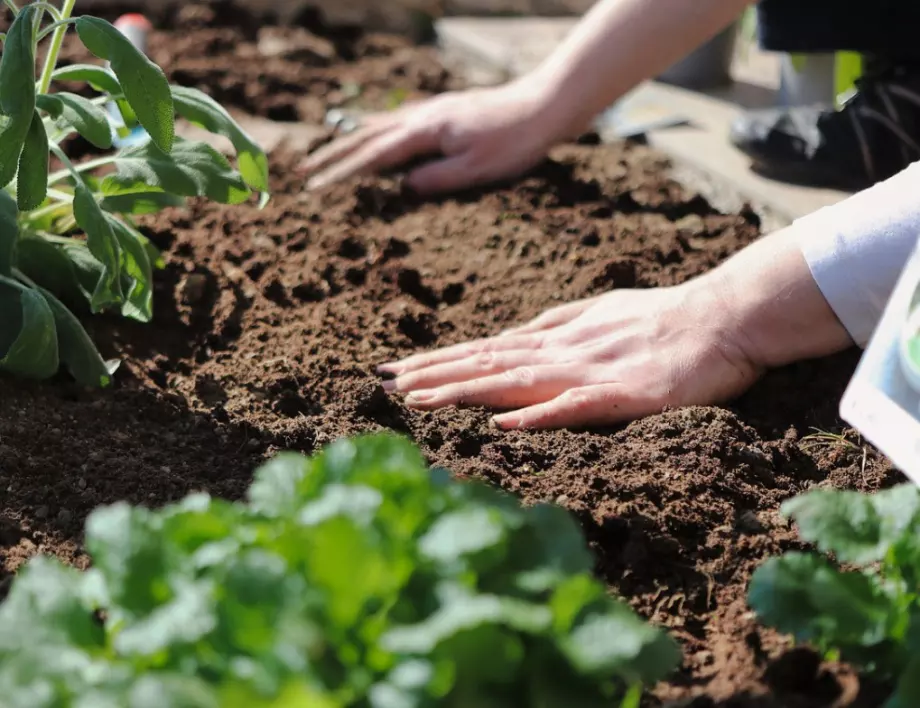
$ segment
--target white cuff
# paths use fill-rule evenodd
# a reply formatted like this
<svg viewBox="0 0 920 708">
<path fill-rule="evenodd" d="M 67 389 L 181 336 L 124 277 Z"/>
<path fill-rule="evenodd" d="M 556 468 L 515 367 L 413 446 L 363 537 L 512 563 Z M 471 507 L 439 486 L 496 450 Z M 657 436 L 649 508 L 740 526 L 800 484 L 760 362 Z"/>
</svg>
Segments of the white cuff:
<svg viewBox="0 0 920 708">
<path fill-rule="evenodd" d="M 796 221 L 793 227 L 802 233 L 801 251 L 819 288 L 833 310 L 854 341 L 863 348 L 869 341 L 901 272 L 920 236 L 920 163 L 915 163 L 899 174 L 835 205 L 827 207 Z"/>
</svg>

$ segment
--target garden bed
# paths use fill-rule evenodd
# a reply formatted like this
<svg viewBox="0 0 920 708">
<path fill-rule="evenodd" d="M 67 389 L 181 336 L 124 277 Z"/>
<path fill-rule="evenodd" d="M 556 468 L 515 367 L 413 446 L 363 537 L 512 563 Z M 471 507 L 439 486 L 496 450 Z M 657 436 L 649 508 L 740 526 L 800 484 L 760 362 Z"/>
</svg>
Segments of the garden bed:
<svg viewBox="0 0 920 708">
<path fill-rule="evenodd" d="M 615 288 L 673 285 L 704 272 L 759 237 L 755 213 L 720 214 L 695 192 L 670 180 L 665 159 L 641 145 L 597 146 L 585 144 L 560 147 L 551 159 L 514 185 L 428 202 L 401 192 L 396 179 L 370 179 L 309 193 L 294 170 L 302 155 L 282 147 L 271 154 L 274 198 L 265 210 L 201 203 L 145 221 L 145 233 L 164 251 L 168 267 L 156 278 L 155 321 L 148 326 L 104 317 L 86 321 L 105 354 L 124 359 L 112 391 L 87 393 L 64 379 L 43 386 L 3 379 L 0 418 L 0 584 L 26 559 L 42 551 L 82 566 L 80 537 L 83 520 L 93 507 L 120 499 L 156 506 L 199 489 L 234 499 L 244 492 L 255 464 L 283 448 L 310 452 L 341 436 L 379 429 L 392 429 L 416 439 L 431 461 L 462 476 L 483 478 L 531 502 L 550 501 L 568 507 L 579 517 L 598 559 L 597 574 L 649 619 L 670 629 L 685 648 L 683 671 L 653 692 L 657 702 L 685 699 L 694 707 L 875 706 L 879 700 L 845 667 L 824 664 L 756 624 L 744 600 L 751 572 L 766 558 L 796 546 L 794 531 L 778 515 L 780 501 L 818 484 L 869 491 L 901 481 L 885 460 L 859 444 L 804 438 L 816 430 L 841 432 L 836 406 L 858 357 L 854 352 L 773 372 L 733 406 L 670 410 L 622 428 L 584 432 L 501 432 L 489 426 L 488 412 L 477 410 L 411 411 L 383 391 L 374 366 L 418 350 L 487 335 L 559 303 Z M 411 47 L 399 38 L 300 28 L 262 30 L 241 12 L 213 12 L 197 4 L 160 24 L 178 27 L 155 35 L 150 52 L 173 81 L 205 90 L 233 110 L 281 121 L 319 122 L 328 107 L 355 102 L 378 108 L 455 86 L 430 49 Z"/>
</svg>

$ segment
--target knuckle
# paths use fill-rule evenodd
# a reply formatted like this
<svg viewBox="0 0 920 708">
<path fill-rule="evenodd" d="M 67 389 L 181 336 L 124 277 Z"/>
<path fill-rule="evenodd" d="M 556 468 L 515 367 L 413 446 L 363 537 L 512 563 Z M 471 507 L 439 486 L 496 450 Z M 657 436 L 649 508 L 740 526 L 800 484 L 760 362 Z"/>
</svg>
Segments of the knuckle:
<svg viewBox="0 0 920 708">
<path fill-rule="evenodd" d="M 474 360 L 474 367 L 479 371 L 491 371 L 494 367 L 496 358 L 494 353 L 487 351 L 483 351 L 475 355 Z"/>
<path fill-rule="evenodd" d="M 584 390 L 572 389 L 563 394 L 562 399 L 566 406 L 574 411 L 580 411 L 590 407 L 595 403 L 596 398 Z"/>
<path fill-rule="evenodd" d="M 532 367 L 528 367 L 524 366 L 511 369 L 505 372 L 504 376 L 511 384 L 525 386 L 530 386 L 535 382 L 536 376 Z"/>
</svg>

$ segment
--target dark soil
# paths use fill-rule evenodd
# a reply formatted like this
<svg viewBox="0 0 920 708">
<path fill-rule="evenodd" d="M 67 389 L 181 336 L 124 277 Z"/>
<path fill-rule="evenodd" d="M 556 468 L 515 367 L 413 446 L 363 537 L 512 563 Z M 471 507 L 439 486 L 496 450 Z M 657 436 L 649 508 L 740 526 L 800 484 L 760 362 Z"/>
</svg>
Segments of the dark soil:
<svg viewBox="0 0 920 708">
<path fill-rule="evenodd" d="M 696 708 L 876 706 L 879 698 L 847 667 L 827 665 L 756 624 L 744 600 L 750 574 L 765 558 L 797 546 L 794 533 L 777 514 L 780 502 L 817 484 L 870 491 L 901 481 L 886 461 L 867 447 L 802 443 L 812 429 L 842 431 L 836 405 L 858 357 L 854 353 L 774 371 L 734 406 L 669 410 L 616 430 L 584 432 L 502 432 L 490 427 L 486 410 L 414 412 L 384 393 L 373 367 L 394 357 L 495 332 L 556 304 L 612 288 L 669 286 L 700 274 L 759 237 L 754 213 L 719 214 L 700 196 L 668 179 L 665 160 L 639 144 L 608 147 L 567 146 L 517 184 L 429 203 L 403 193 L 395 180 L 367 180 L 308 194 L 293 169 L 300 156 L 282 150 L 272 156 L 274 199 L 265 211 L 200 204 L 147 221 L 146 231 L 163 250 L 168 264 L 156 285 L 156 321 L 149 326 L 99 317 L 87 323 L 106 352 L 124 359 L 114 390 L 98 393 L 79 390 L 66 380 L 40 385 L 3 380 L 0 404 L 0 584 L 27 558 L 44 551 L 83 567 L 80 539 L 83 519 L 96 506 L 122 499 L 155 506 L 202 488 L 222 497 L 239 498 L 258 463 L 282 448 L 311 452 L 339 436 L 387 428 L 408 434 L 422 445 L 432 462 L 507 489 L 528 502 L 555 501 L 579 517 L 597 557 L 597 573 L 647 617 L 669 628 L 683 643 L 686 660 L 678 676 L 655 689 L 655 706 L 673 699 Z M 355 83 L 378 106 L 395 85 L 417 96 L 449 88 L 450 82 L 431 52 L 390 37 L 312 34 L 303 28 L 267 31 L 296 39 L 297 53 L 260 60 L 255 25 L 237 13 L 221 21 L 199 8 L 153 40 L 153 54 L 173 78 L 208 90 L 232 107 L 279 119 L 319 120 L 327 106 L 343 102 L 343 85 Z"/>
</svg>

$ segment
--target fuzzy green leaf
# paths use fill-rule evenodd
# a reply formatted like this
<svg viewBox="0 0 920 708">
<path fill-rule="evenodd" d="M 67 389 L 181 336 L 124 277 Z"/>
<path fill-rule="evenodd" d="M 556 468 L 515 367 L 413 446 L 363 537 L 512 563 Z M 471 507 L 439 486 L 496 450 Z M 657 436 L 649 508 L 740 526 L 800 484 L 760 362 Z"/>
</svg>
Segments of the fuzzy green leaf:
<svg viewBox="0 0 920 708">
<path fill-rule="evenodd" d="M 45 111 L 54 118 L 66 123 L 92 144 L 101 149 L 108 149 L 112 147 L 112 130 L 104 109 L 81 96 L 69 93 L 55 93 L 57 94 L 39 96 L 36 103 L 40 109 Z"/>
<path fill-rule="evenodd" d="M 7 34 L 0 57 L 0 114 L 0 188 L 6 187 L 15 177 L 19 166 L 19 159 L 32 122 L 36 99 L 35 76 L 35 62 L 32 30 L 37 8 L 31 4 L 25 6 L 16 17 Z"/>
<path fill-rule="evenodd" d="M 125 302 L 122 307 L 122 314 L 126 317 L 147 323 L 152 319 L 153 298 L 152 267 L 146 250 L 139 234 L 132 228 L 117 218 L 106 214 L 106 218 L 110 225 L 120 248 L 121 264 L 122 291 L 125 295 Z"/>
<path fill-rule="evenodd" d="M 267 157 L 262 149 L 237 123 L 223 107 L 207 95 L 196 89 L 172 86 L 172 95 L 177 113 L 193 123 L 215 134 L 221 135 L 229 139 L 237 152 L 240 172 L 247 185 L 253 189 L 262 192 L 269 192 L 269 170 Z"/>
<path fill-rule="evenodd" d="M 122 94 L 122 87 L 113 73 L 103 67 L 85 64 L 75 64 L 55 69 L 51 78 L 58 81 L 87 83 L 96 90 L 115 96 Z"/>
<path fill-rule="evenodd" d="M 37 111 L 33 113 L 33 118 L 22 149 L 16 186 L 17 190 L 17 204 L 20 211 L 25 212 L 39 207 L 46 200 L 49 169 L 49 143 L 46 131 L 40 115 Z"/>
<path fill-rule="evenodd" d="M 119 305 L 123 302 L 120 277 L 121 254 L 118 241 L 104 213 L 92 194 L 85 186 L 78 185 L 75 190 L 74 203 L 74 215 L 78 225 L 86 232 L 89 250 L 94 258 L 103 266 L 102 274 L 93 291 L 90 305 L 95 313 L 110 306 Z"/>
<path fill-rule="evenodd" d="M 163 151 L 169 154 L 175 137 L 174 108 L 169 85 L 161 69 L 140 51 L 117 29 L 109 23 L 97 18 L 83 16 L 76 21 L 77 32 L 82 42 L 94 55 L 109 62 L 124 92 L 126 98 L 141 124 L 154 142 Z"/>
<path fill-rule="evenodd" d="M 191 141 L 178 140 L 171 154 L 164 153 L 151 143 L 129 149 L 120 154 L 116 162 L 116 172 L 104 178 L 102 188 L 104 193 L 142 191 L 146 188 L 154 188 L 185 197 L 205 196 L 214 201 L 227 204 L 237 204 L 246 200 L 251 193 L 239 174 L 233 170 L 228 161 L 218 152 L 204 143 Z"/>
<path fill-rule="evenodd" d="M 48 290 L 40 289 L 53 314 L 58 337 L 59 359 L 78 383 L 87 387 L 100 388 L 110 385 L 112 377 L 117 365 L 108 364 L 103 358 L 78 319 Z"/>
<path fill-rule="evenodd" d="M 0 275 L 10 276 L 16 254 L 19 237 L 19 228 L 17 220 L 18 210 L 14 199 L 4 190 L 0 189 Z"/>
<path fill-rule="evenodd" d="M 101 202 L 102 208 L 110 213 L 131 215 L 136 216 L 156 213 L 166 208 L 184 206 L 186 202 L 183 198 L 166 192 L 136 191 L 117 194 L 111 194 L 104 196 Z"/>
<path fill-rule="evenodd" d="M 52 311 L 41 294 L 4 276 L 0 276 L 0 369 L 26 378 L 45 379 L 54 375 L 59 368 L 57 334 Z"/>
</svg>

